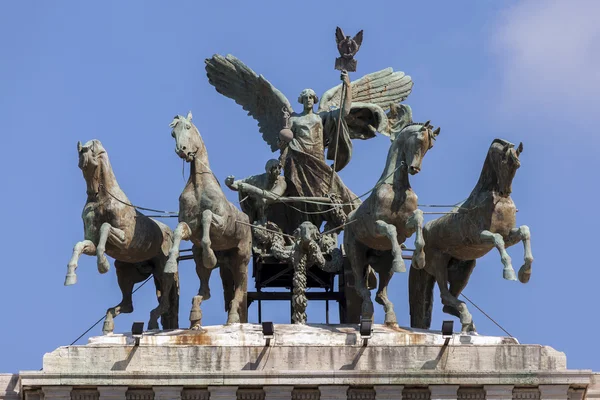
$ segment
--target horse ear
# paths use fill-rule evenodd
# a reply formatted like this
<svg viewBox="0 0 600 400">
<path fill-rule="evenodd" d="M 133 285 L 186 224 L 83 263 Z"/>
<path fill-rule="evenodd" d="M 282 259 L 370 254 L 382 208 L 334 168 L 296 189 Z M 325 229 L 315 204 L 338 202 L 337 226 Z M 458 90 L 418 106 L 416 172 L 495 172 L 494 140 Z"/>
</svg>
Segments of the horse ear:
<svg viewBox="0 0 600 400">
<path fill-rule="evenodd" d="M 423 124 L 422 130 L 424 130 L 428 129 L 430 122 L 430 120 L 429 120 Z"/>
<path fill-rule="evenodd" d="M 441 128 L 439 127 L 437 128 L 433 131 L 434 138 L 435 136 L 436 138 L 439 134 L 441 130 Z"/>
<path fill-rule="evenodd" d="M 518 157 L 522 152 L 523 150 L 523 144 L 521 141 L 518 147 L 516 153 Z"/>
<path fill-rule="evenodd" d="M 192 122 L 192 113 L 193 112 L 189 111 L 186 118 L 189 122 Z"/>
<path fill-rule="evenodd" d="M 77 144 L 77 149 L 78 153 L 81 153 L 82 149 L 82 145 L 80 141 L 78 141 Z"/>
</svg>

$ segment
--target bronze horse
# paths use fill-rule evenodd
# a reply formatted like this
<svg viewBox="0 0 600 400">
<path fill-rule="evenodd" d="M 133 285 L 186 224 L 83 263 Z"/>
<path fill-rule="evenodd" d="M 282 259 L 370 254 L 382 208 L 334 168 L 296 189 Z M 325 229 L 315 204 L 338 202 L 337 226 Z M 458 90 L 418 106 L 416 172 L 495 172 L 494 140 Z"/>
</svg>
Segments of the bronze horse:
<svg viewBox="0 0 600 400">
<path fill-rule="evenodd" d="M 523 149 L 522 143 L 515 149 L 513 144 L 501 139 L 495 139 L 490 146 L 479 180 L 467 200 L 452 213 L 427 223 L 423 230 L 425 244 L 426 264 L 413 262 L 409 277 L 409 290 L 411 326 L 415 328 L 429 329 L 431 322 L 433 288 L 436 281 L 439 287 L 444 312 L 460 318 L 463 332 L 476 331 L 471 317 L 465 303 L 457 299 L 467 284 L 478 258 L 482 257 L 495 247 L 499 251 L 504 268 L 503 275 L 506 280 L 517 280 L 506 248 L 522 241 L 525 249 L 524 264 L 520 269 L 518 277 L 522 283 L 527 283 L 531 275 L 531 265 L 533 260 L 530 243 L 530 232 L 527 226 L 516 227 L 516 207 L 510 196 L 512 182 L 520 163 L 519 157 Z"/>
<path fill-rule="evenodd" d="M 191 111 L 187 117 L 177 115 L 170 125 L 176 143 L 175 152 L 191 165 L 190 177 L 179 199 L 179 223 L 174 232 L 174 241 L 167 264 L 167 271 L 175 271 L 181 240 L 191 240 L 193 244 L 193 252 L 200 284 L 198 295 L 193 298 L 190 316 L 191 328 L 197 330 L 200 326 L 201 316 L 200 303 L 210 298 L 209 278 L 213 269 L 219 266 L 224 290 L 225 306 L 228 313 L 227 323 L 247 322 L 247 274 L 248 264 L 251 257 L 251 233 L 248 216 L 236 208 L 225 196 L 217 179 L 210 169 L 207 150 L 198 130 L 192 123 Z"/>
<path fill-rule="evenodd" d="M 99 273 L 106 273 L 110 266 L 105 254 L 113 257 L 119 285 L 123 296 L 121 303 L 113 308 L 108 309 L 103 329 L 104 334 L 114 331 L 113 318 L 122 313 L 129 313 L 133 312 L 132 293 L 134 284 L 140 282 L 153 275 L 160 304 L 150 313 L 149 329 L 158 329 L 158 317 L 162 316 L 163 329 L 178 329 L 179 290 L 176 264 L 174 274 L 167 275 L 163 273 L 172 242 L 172 233 L 170 228 L 162 223 L 146 217 L 131 206 L 125 194 L 118 185 L 106 151 L 99 140 L 92 140 L 83 145 L 78 141 L 79 165 L 87 185 L 87 200 L 82 213 L 85 240 L 76 244 L 67 271 L 65 285 L 75 284 L 77 280 L 75 272 L 79 258 L 83 254 L 97 257 L 97 264 Z"/>
<path fill-rule="evenodd" d="M 384 306 L 386 324 L 397 324 L 392 302 L 387 298 L 387 286 L 394 272 L 406 272 L 402 254 L 401 244 L 416 231 L 414 259 L 424 259 L 422 234 L 423 214 L 417 207 L 417 196 L 411 188 L 409 181 L 409 174 L 414 175 L 420 171 L 423 158 L 428 150 L 432 148 L 440 128 L 433 131 L 428 122 L 424 124 L 412 123 L 403 128 L 394 138 L 389 150 L 385 168 L 373 192 L 357 209 L 349 214 L 344 233 L 344 247 L 351 265 L 355 280 L 355 287 L 362 299 L 362 319 L 373 319 L 373 304 L 370 297 L 370 292 L 366 285 L 369 265 L 379 274 L 379 286 L 376 296 L 376 301 Z"/>
</svg>

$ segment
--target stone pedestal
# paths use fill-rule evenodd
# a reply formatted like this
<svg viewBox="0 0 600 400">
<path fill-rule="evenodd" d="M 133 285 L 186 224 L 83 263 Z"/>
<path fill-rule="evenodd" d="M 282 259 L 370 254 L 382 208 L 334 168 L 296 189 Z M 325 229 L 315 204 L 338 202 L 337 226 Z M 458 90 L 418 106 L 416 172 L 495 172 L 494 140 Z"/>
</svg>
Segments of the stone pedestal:
<svg viewBox="0 0 600 400">
<path fill-rule="evenodd" d="M 267 347 L 260 325 L 237 324 L 229 326 L 204 327 L 202 331 L 145 332 L 137 346 L 132 336 L 116 334 L 90 338 L 88 345 L 63 347 L 45 355 L 42 371 L 23 371 L 17 377 L 3 378 L 4 386 L 10 381 L 17 390 L 0 392 L 0 400 L 338 400 L 575 400 L 600 399 L 599 384 L 590 370 L 567 370 L 565 355 L 549 347 L 537 345 L 523 345 L 513 338 L 456 335 L 448 342 L 438 333 L 375 325 L 372 336 L 365 346 L 355 325 L 275 325 L 275 339 Z"/>
</svg>

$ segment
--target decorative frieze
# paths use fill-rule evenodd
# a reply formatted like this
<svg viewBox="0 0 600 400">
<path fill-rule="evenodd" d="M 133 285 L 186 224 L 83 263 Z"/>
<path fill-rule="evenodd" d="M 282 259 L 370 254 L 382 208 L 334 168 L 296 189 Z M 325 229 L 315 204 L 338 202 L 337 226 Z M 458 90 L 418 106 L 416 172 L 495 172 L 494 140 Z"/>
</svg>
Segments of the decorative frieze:
<svg viewBox="0 0 600 400">
<path fill-rule="evenodd" d="M 98 390 L 94 389 L 73 389 L 71 393 L 71 400 L 99 400 L 99 394 Z"/>
<path fill-rule="evenodd" d="M 296 389 L 293 389 L 291 393 L 291 399 L 294 400 L 319 400 L 320 396 L 320 392 L 319 389 L 315 388 L 300 388 Z"/>
<path fill-rule="evenodd" d="M 376 395 L 375 390 L 372 388 L 349 388 L 347 394 L 348 400 L 376 400 Z"/>
<path fill-rule="evenodd" d="M 465 388 L 458 388 L 457 399 L 460 400 L 486 400 L 486 391 L 482 388 L 470 387 Z"/>
<path fill-rule="evenodd" d="M 126 393 L 126 400 L 154 400 L 154 391 L 151 389 L 129 389 Z"/>
<path fill-rule="evenodd" d="M 405 400 L 430 400 L 430 393 L 429 389 L 425 388 L 405 388 L 402 393 L 402 399 Z"/>
<path fill-rule="evenodd" d="M 208 389 L 192 388 L 188 389 L 184 389 L 182 392 L 181 397 L 182 400 L 209 400 L 210 396 Z"/>
<path fill-rule="evenodd" d="M 262 388 L 242 388 L 238 389 L 236 394 L 237 396 L 237 400 L 265 400 L 265 393 Z"/>
<path fill-rule="evenodd" d="M 513 399 L 516 400 L 540 400 L 540 392 L 538 388 L 515 388 L 513 391 Z"/>
</svg>

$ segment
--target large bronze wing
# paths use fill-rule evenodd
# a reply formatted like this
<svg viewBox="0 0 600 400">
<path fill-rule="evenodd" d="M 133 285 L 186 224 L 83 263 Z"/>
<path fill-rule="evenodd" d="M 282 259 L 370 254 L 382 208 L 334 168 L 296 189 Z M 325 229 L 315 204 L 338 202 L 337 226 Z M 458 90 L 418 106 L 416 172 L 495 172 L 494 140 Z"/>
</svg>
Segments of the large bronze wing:
<svg viewBox="0 0 600 400">
<path fill-rule="evenodd" d="M 293 110 L 288 99 L 268 81 L 261 75 L 257 74 L 237 58 L 231 55 L 223 56 L 216 54 L 211 58 L 205 60 L 207 74 L 209 81 L 219 93 L 234 100 L 238 104 L 251 116 L 258 121 L 259 130 L 262 134 L 263 139 L 269 144 L 273 153 L 278 149 L 279 132 L 284 126 L 283 109 L 291 114 Z"/>
<path fill-rule="evenodd" d="M 400 71 L 394 72 L 392 68 L 386 68 L 386 69 L 366 75 L 359 79 L 352 82 L 352 99 L 353 103 L 367 103 L 374 104 L 380 107 L 385 111 L 389 109 L 391 104 L 395 104 L 405 100 L 412 91 L 413 83 L 411 77 Z M 326 91 L 322 97 L 319 106 L 319 112 L 324 111 L 328 111 L 332 108 L 339 108 L 341 101 L 341 94 L 342 84 L 337 86 Z M 380 132 L 382 133 L 389 134 L 389 132 Z"/>
</svg>

